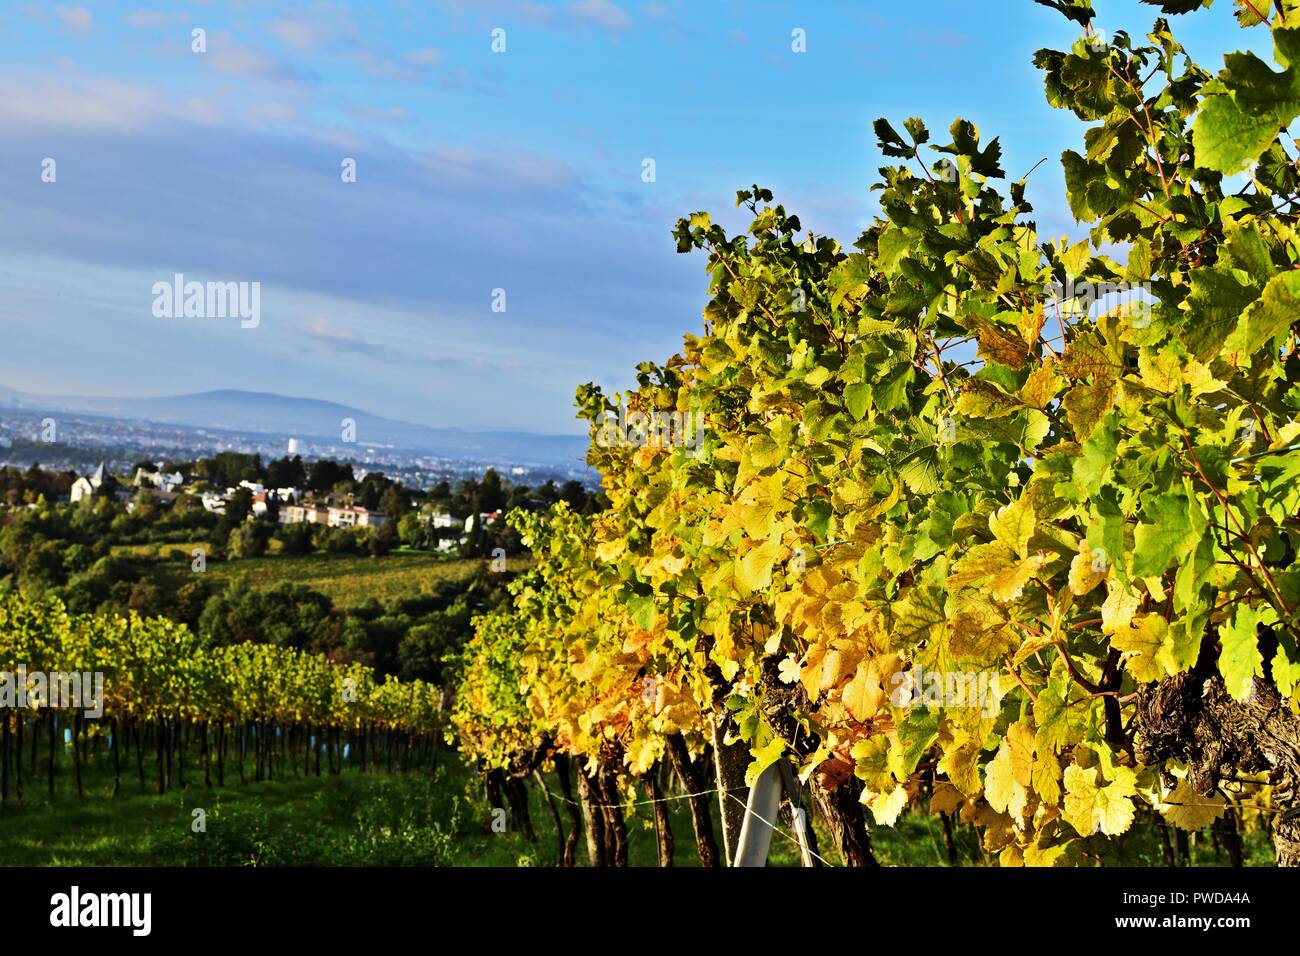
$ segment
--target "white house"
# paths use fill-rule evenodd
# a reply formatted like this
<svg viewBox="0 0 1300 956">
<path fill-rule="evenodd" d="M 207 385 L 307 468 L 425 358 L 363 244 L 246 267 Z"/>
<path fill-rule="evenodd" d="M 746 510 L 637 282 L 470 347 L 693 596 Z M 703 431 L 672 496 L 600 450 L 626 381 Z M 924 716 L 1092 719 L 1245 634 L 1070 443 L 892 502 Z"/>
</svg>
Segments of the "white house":
<svg viewBox="0 0 1300 956">
<path fill-rule="evenodd" d="M 480 513 L 476 516 L 472 514 L 465 520 L 464 527 L 464 531 L 468 533 L 472 532 L 476 522 L 476 517 L 481 522 L 484 527 L 490 526 L 498 521 L 501 516 L 500 510 L 489 513 Z"/>
<path fill-rule="evenodd" d="M 75 503 L 87 498 L 93 497 L 105 481 L 106 473 L 105 463 L 101 462 L 96 470 L 89 477 L 79 477 L 72 485 L 70 497 L 71 502 Z"/>
<path fill-rule="evenodd" d="M 350 506 L 323 505 L 314 503 L 301 503 L 282 506 L 279 513 L 279 521 L 286 524 L 301 523 L 325 524 L 331 527 L 382 527 L 386 521 L 386 515 L 362 507 Z"/>
<path fill-rule="evenodd" d="M 305 523 L 328 524 L 329 510 L 323 506 L 312 503 L 287 504 L 279 510 L 279 521 L 286 524 Z"/>
<path fill-rule="evenodd" d="M 358 527 L 362 526 L 381 527 L 386 521 L 386 515 L 365 508 L 352 506 L 328 506 L 328 524 L 333 527 Z"/>
<path fill-rule="evenodd" d="M 138 468 L 133 483 L 138 487 L 148 485 L 162 492 L 172 492 L 184 484 L 184 477 L 180 472 L 166 473 L 159 469 L 152 472 Z"/>
</svg>

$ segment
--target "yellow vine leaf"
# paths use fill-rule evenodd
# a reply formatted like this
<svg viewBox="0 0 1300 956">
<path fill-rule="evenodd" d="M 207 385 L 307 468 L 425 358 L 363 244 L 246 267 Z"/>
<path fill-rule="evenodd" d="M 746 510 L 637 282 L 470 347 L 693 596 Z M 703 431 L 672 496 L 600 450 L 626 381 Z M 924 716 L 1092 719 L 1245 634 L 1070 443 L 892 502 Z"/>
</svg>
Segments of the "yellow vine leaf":
<svg viewBox="0 0 1300 956">
<path fill-rule="evenodd" d="M 1012 550 L 1022 559 L 1028 556 L 1028 544 L 1036 528 L 1036 513 L 1030 500 L 1026 495 L 994 512 L 989 519 L 989 527 L 996 540 Z"/>
<path fill-rule="evenodd" d="M 1154 682 L 1173 672 L 1168 667 L 1172 650 L 1170 630 L 1164 618 L 1157 614 L 1140 614 L 1134 616 L 1128 627 L 1117 630 L 1112 637 L 1112 646 L 1124 653 L 1127 669 L 1138 682 Z"/>
<path fill-rule="evenodd" d="M 1086 768 L 1071 764 L 1065 771 L 1065 818 L 1081 836 L 1090 836 L 1099 831 L 1106 835 L 1114 836 L 1126 832 L 1136 814 L 1132 798 L 1136 792 L 1136 777 L 1131 769 L 1116 766 L 1114 780 L 1099 783 L 1099 769 L 1095 767 Z"/>
<path fill-rule="evenodd" d="M 1098 561 L 1085 544 L 1071 562 L 1069 573 L 1069 585 L 1072 592 L 1077 596 L 1085 596 L 1106 578 L 1105 570 L 1096 570 Z"/>
<path fill-rule="evenodd" d="M 1172 791 L 1162 786 L 1157 810 L 1166 821 L 1188 832 L 1195 832 L 1204 828 L 1222 815 L 1227 805 L 1226 800 L 1218 793 L 1206 797 L 1196 792 L 1187 778 L 1185 769 L 1169 768 L 1177 782 Z"/>
</svg>

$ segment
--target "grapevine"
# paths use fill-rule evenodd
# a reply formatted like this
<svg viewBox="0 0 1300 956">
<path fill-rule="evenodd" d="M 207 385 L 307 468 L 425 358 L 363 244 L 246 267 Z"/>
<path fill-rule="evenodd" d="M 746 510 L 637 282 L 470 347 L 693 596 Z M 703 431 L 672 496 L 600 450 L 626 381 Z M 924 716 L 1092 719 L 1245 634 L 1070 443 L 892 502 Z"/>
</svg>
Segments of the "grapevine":
<svg viewBox="0 0 1300 956">
<path fill-rule="evenodd" d="M 753 217 L 744 235 L 730 235 L 702 211 L 677 223 L 677 251 L 706 254 L 711 288 L 702 331 L 665 363 L 637 366 L 637 388 L 611 397 L 590 384 L 577 391 L 610 510 L 584 518 L 558 505 L 548 516 L 512 515 L 538 565 L 513 585 L 514 608 L 479 619 L 454 719 L 464 750 L 492 766 L 519 769 L 559 755 L 579 759 L 593 782 L 639 778 L 676 751 L 698 758 L 725 738 L 743 739 L 750 758 L 745 781 L 783 760 L 811 789 L 845 860 L 870 862 L 860 806 L 876 826 L 893 826 L 905 810 L 959 815 L 1003 865 L 1083 865 L 1146 814 L 1188 831 L 1241 812 L 1239 782 L 1269 816 L 1278 863 L 1300 865 L 1300 649 L 1300 420 L 1298 177 L 1295 145 L 1286 131 L 1300 111 L 1300 2 L 1279 1 L 1270 17 L 1239 3 L 1242 28 L 1271 31 L 1274 64 L 1237 52 L 1217 74 L 1194 63 L 1162 16 L 1143 39 L 1123 32 L 1099 43 L 1088 0 L 1049 2 L 1087 30 L 1068 50 L 1038 51 L 1048 102 L 1089 124 L 1082 149 L 1061 156 L 1070 210 L 1091 232 L 1077 242 L 1039 236 L 1023 178 L 1007 182 L 999 144 L 959 118 L 943 143 L 919 119 L 873 127 L 883 155 L 877 219 L 850 248 L 810 232 L 758 185 L 736 195 Z M 608 441 L 607 421 L 639 414 L 703 422 L 701 442 Z M 1203 0 L 1153 0 L 1165 15 L 1193 13 Z"/>
</svg>

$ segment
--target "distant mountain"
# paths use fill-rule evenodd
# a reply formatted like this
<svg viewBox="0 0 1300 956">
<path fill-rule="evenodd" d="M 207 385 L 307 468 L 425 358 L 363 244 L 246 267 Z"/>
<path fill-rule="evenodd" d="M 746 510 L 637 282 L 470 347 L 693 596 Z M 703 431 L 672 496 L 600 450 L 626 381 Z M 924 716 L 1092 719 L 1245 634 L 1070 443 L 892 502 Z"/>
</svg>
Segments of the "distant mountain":
<svg viewBox="0 0 1300 956">
<path fill-rule="evenodd" d="M 0 385 L 0 409 L 17 407 L 33 411 L 72 412 L 125 420 L 221 431 L 290 437 L 341 446 L 342 420 L 351 418 L 356 424 L 356 437 L 359 447 L 389 446 L 446 457 L 498 460 L 515 464 L 580 463 L 585 457 L 588 442 L 584 436 L 548 435 L 510 431 L 478 431 L 455 428 L 436 428 L 386 418 L 330 401 L 237 390 L 224 390 L 157 398 L 117 398 L 28 394 Z"/>
</svg>

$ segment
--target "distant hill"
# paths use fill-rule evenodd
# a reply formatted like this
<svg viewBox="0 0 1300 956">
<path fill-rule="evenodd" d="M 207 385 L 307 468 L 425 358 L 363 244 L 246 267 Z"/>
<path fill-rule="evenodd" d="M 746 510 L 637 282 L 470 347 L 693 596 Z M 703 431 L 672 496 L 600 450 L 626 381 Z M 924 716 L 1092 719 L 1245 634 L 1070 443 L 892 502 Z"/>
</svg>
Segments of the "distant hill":
<svg viewBox="0 0 1300 956">
<path fill-rule="evenodd" d="M 237 390 L 223 390 L 156 398 L 117 398 L 28 394 L 0 385 L 0 408 L 22 408 L 29 411 L 74 412 L 125 420 L 242 433 L 284 436 L 339 445 L 342 419 L 354 419 L 359 446 L 388 446 L 445 457 L 495 459 L 520 464 L 580 463 L 585 457 L 588 442 L 584 436 L 548 435 L 509 431 L 478 431 L 455 428 L 437 428 L 389 419 L 330 401 Z"/>
</svg>

